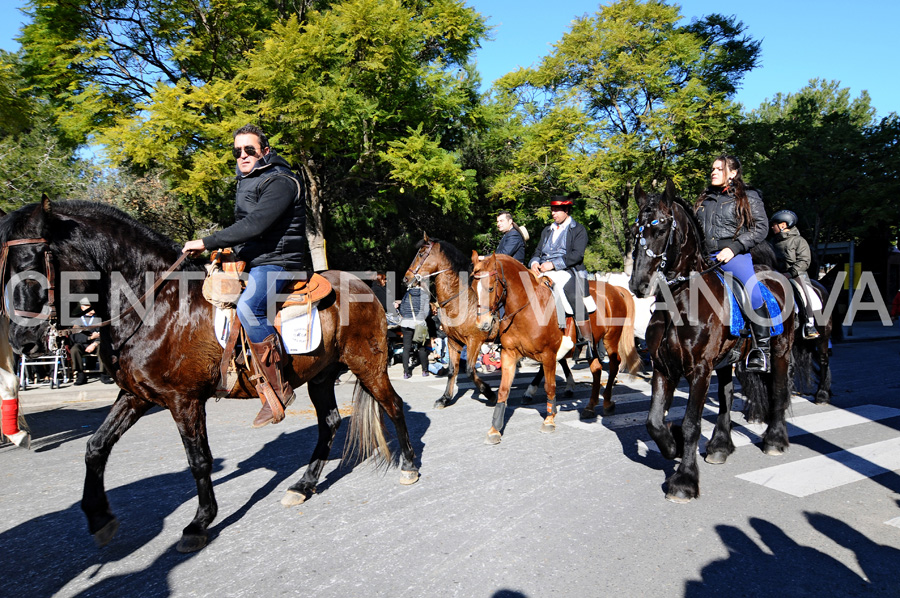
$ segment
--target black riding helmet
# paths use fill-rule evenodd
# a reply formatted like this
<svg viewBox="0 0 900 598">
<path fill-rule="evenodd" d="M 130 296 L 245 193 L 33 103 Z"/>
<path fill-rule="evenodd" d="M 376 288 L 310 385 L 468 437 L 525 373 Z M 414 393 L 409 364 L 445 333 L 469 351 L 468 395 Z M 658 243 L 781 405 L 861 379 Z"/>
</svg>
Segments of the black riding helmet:
<svg viewBox="0 0 900 598">
<path fill-rule="evenodd" d="M 781 222 L 783 222 L 790 228 L 796 226 L 798 218 L 794 212 L 789 210 L 780 210 L 774 214 L 770 219 L 770 225 Z"/>
</svg>

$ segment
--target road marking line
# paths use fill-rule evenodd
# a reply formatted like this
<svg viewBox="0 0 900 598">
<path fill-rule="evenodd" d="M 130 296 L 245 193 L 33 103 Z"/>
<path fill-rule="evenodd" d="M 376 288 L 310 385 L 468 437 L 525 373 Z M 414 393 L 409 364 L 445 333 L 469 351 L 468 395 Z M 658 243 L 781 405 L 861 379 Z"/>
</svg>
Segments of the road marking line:
<svg viewBox="0 0 900 598">
<path fill-rule="evenodd" d="M 900 409 L 876 405 L 863 405 L 846 409 L 834 409 L 824 413 L 817 413 L 788 419 L 788 435 L 792 437 L 873 422 L 893 417 L 900 416 Z M 766 424 L 734 424 L 732 431 L 732 441 L 736 447 L 759 443 L 766 428 Z M 705 451 L 705 447 L 715 427 L 713 423 L 703 420 L 699 449 L 701 453 Z M 659 452 L 657 445 L 651 440 L 644 441 L 648 449 Z M 673 419 L 672 415 L 677 409 L 671 409 L 666 420 Z M 683 407 L 681 413 L 676 419 L 680 420 L 683 415 Z M 707 410 L 717 412 L 706 405 Z M 807 400 L 799 397 L 799 401 Z"/>
<path fill-rule="evenodd" d="M 898 518 L 895 518 L 885 522 L 886 525 L 890 525 L 895 527 L 900 528 L 900 517 L 896 517 Z"/>
<path fill-rule="evenodd" d="M 772 467 L 736 476 L 741 479 L 798 497 L 803 497 L 888 472 L 900 469 L 900 437 L 885 441 L 805 459 L 791 463 Z"/>
</svg>

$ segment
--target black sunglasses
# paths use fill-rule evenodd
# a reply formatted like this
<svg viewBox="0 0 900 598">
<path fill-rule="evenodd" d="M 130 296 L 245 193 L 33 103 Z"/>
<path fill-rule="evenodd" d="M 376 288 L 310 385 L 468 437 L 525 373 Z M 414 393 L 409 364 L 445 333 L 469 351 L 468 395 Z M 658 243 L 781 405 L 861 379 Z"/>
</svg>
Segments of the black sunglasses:
<svg viewBox="0 0 900 598">
<path fill-rule="evenodd" d="M 232 147 L 232 153 L 234 158 L 241 158 L 242 152 L 248 154 L 246 155 L 250 157 L 254 157 L 258 155 L 258 151 L 255 146 L 248 145 L 243 147 Z"/>
</svg>

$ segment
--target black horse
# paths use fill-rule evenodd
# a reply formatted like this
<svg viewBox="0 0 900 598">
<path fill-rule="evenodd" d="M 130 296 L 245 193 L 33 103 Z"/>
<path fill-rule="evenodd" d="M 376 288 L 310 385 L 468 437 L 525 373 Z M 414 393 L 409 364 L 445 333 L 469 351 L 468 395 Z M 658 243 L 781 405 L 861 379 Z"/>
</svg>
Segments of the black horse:
<svg viewBox="0 0 900 598">
<path fill-rule="evenodd" d="M 651 405 L 646 428 L 665 457 L 671 459 L 681 456 L 681 463 L 669 479 L 666 498 L 675 502 L 687 502 L 699 496 L 699 470 L 697 462 L 701 417 L 713 370 L 718 374 L 719 413 L 713 435 L 707 446 L 706 462 L 722 464 L 733 451 L 730 413 L 733 396 L 732 366 L 727 364 L 733 350 L 742 350 L 741 363 L 750 341 L 731 336 L 725 308 L 730 302 L 724 284 L 708 264 L 702 250 L 705 246 L 702 232 L 691 210 L 675 193 L 674 185 L 669 180 L 663 195 L 647 196 L 638 185 L 634 193 L 640 209 L 636 224 L 633 274 L 630 283 L 631 290 L 641 297 L 651 296 L 664 286 L 670 290 L 674 305 L 654 312 L 647 329 L 646 340 L 653 364 Z M 763 438 L 763 450 L 768 454 L 782 454 L 789 444 L 785 418 L 790 396 L 788 373 L 793 337 L 794 318 L 792 313 L 786 313 L 783 322 L 785 333 L 773 337 L 771 344 L 771 374 L 751 374 L 738 365 L 744 395 L 754 415 L 747 418 L 764 420 L 768 426 Z M 688 404 L 681 427 L 668 428 L 664 416 L 671 405 L 677 384 L 683 375 L 690 385 Z M 789 290 L 786 279 L 783 284 L 769 285 L 782 309 Z M 758 277 L 768 270 L 757 268 Z"/>
<path fill-rule="evenodd" d="M 832 375 L 830 365 L 831 350 L 829 346 L 833 330 L 833 318 L 831 313 L 816 313 L 816 323 L 817 337 L 810 339 L 803 336 L 802 327 L 798 325 L 792 351 L 792 365 L 793 375 L 792 380 L 798 392 L 814 394 L 816 404 L 830 404 L 832 393 Z M 829 302 L 829 292 L 819 281 L 812 280 L 810 285 L 824 308 Z"/>
<path fill-rule="evenodd" d="M 104 491 L 104 471 L 111 450 L 120 437 L 155 404 L 168 409 L 178 427 L 197 488 L 199 505 L 192 522 L 185 528 L 177 550 L 185 552 L 201 549 L 207 542 L 208 528 L 218 512 L 211 477 L 213 461 L 207 438 L 205 406 L 220 381 L 219 364 L 223 351 L 213 332 L 213 308 L 201 295 L 202 269 L 187 262 L 150 293 L 146 302 L 135 301 L 152 279 L 161 280 L 181 254 L 177 245 L 116 209 L 104 204 L 71 201 L 52 204 L 46 197 L 41 203 L 23 207 L 0 222 L 1 251 L 0 274 L 4 285 L 12 275 L 30 272 L 46 277 L 42 281 L 24 280 L 4 297 L 12 315 L 10 342 L 22 354 L 41 351 L 55 314 L 65 315 L 70 306 L 62 303 L 66 289 L 55 288 L 63 273 L 74 273 L 77 294 L 93 295 L 92 306 L 99 317 L 112 323 L 101 328 L 100 356 L 122 389 L 105 420 L 88 442 L 82 507 L 95 540 L 102 546 L 111 540 L 118 526 Z M 312 353 L 293 356 L 289 378 L 294 389 L 305 383 L 318 417 L 318 441 L 304 476 L 287 491 L 282 503 L 289 506 L 301 503 L 313 494 L 341 420 L 334 393 L 334 383 L 343 363 L 358 377 L 347 447 L 363 457 L 376 453 L 390 459 L 381 417 L 382 410 L 394 423 L 400 447 L 401 483 L 412 484 L 419 478 L 400 400 L 387 376 L 388 357 L 385 312 L 367 284 L 343 272 L 324 272 L 335 292 L 319 304 L 323 343 Z M 252 386 L 245 377 L 241 385 L 244 399 Z M 117 305 L 129 303 L 139 309 L 116 310 Z M 349 291 L 355 301 L 341 295 Z"/>
</svg>

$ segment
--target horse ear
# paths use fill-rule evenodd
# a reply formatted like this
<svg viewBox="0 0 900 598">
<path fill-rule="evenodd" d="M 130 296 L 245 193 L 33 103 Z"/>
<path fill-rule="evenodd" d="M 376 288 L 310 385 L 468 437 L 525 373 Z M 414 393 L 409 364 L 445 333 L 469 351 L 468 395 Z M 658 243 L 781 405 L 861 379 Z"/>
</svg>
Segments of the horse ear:
<svg viewBox="0 0 900 598">
<path fill-rule="evenodd" d="M 46 214 L 50 214 L 52 205 L 51 201 L 47 194 L 43 192 L 41 202 L 41 208 Z"/>
<path fill-rule="evenodd" d="M 474 266 L 478 265 L 479 261 L 478 256 L 478 252 L 475 250 L 472 251 L 472 255 L 471 257 L 473 266 Z"/>
<path fill-rule="evenodd" d="M 676 192 L 674 184 L 671 179 L 667 179 L 665 190 L 663 194 L 659 198 L 659 206 L 665 210 L 670 211 L 672 206 L 675 202 Z"/>
<path fill-rule="evenodd" d="M 423 234 L 424 242 L 427 243 L 429 242 L 429 239 L 427 234 L 428 233 L 423 231 Z"/>
<path fill-rule="evenodd" d="M 636 183 L 634 191 L 634 195 L 635 199 L 638 204 L 639 208 L 643 209 L 649 203 L 649 199 L 646 193 L 644 192 L 640 183 Z"/>
</svg>

